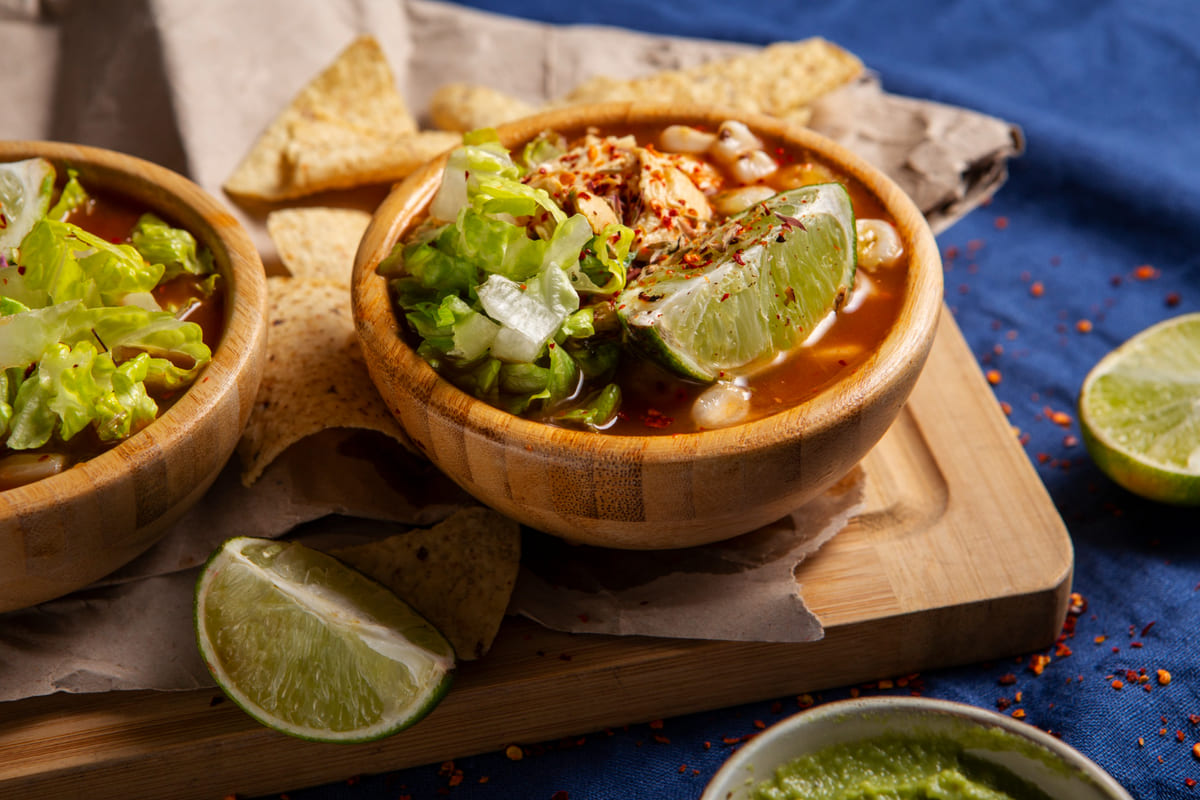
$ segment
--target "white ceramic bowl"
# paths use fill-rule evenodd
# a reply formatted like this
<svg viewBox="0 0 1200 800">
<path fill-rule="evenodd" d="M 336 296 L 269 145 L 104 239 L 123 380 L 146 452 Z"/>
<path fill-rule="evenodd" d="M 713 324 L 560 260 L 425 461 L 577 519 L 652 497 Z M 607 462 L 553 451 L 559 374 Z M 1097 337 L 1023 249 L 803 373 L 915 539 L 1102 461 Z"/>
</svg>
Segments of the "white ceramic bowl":
<svg viewBox="0 0 1200 800">
<path fill-rule="evenodd" d="M 828 703 L 796 714 L 763 731 L 734 754 L 713 778 L 700 800 L 747 800 L 753 787 L 772 777 L 776 768 L 796 758 L 835 745 L 890 734 L 960 738 L 975 730 L 993 730 L 1011 735 L 989 738 L 987 750 L 971 749 L 971 753 L 1004 768 L 1058 800 L 1133 800 L 1127 792 L 1105 771 L 1070 746 L 1031 725 L 997 713 L 961 703 L 914 697 L 880 697 Z"/>
</svg>

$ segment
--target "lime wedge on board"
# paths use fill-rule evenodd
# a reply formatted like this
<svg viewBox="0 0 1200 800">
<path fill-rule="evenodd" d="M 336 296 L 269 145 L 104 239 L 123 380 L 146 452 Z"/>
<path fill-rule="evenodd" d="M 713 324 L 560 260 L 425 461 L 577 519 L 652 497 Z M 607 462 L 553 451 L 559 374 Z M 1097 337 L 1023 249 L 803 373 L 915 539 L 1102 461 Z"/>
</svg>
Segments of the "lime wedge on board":
<svg viewBox="0 0 1200 800">
<path fill-rule="evenodd" d="M 299 544 L 239 536 L 224 543 L 215 551 L 203 569 L 196 588 L 195 623 L 199 651 L 220 688 L 245 711 L 267 727 L 304 739 L 326 742 L 358 742 L 382 738 L 410 726 L 432 710 L 449 687 L 455 660 L 452 648 L 436 629 L 387 589 L 331 557 Z"/>
<path fill-rule="evenodd" d="M 1085 444 L 1096 465 L 1118 484 L 1148 499 L 1182 505 L 1200 505 L 1200 313 L 1192 313 L 1161 322 L 1139 333 L 1099 361 L 1086 378 L 1080 391 L 1079 418 Z"/>
<path fill-rule="evenodd" d="M 854 285 L 857 243 L 854 213 L 849 194 L 841 184 L 829 183 L 801 187 L 775 196 L 718 226 L 693 248 L 675 252 L 662 263 L 644 271 L 617 299 L 618 314 L 632 340 L 654 359 L 683 376 L 706 382 L 801 343 L 825 316 L 842 302 Z"/>
</svg>

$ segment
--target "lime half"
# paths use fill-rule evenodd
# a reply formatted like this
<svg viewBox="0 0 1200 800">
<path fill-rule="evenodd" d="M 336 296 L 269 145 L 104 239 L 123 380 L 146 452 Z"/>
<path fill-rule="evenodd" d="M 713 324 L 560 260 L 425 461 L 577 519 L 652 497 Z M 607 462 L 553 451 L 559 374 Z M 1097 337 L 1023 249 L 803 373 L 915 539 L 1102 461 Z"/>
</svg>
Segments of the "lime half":
<svg viewBox="0 0 1200 800">
<path fill-rule="evenodd" d="M 204 567 L 196 588 L 195 621 L 199 650 L 219 687 L 251 716 L 270 728 L 301 738 L 327 742 L 356 742 L 382 738 L 412 725 L 432 709 L 448 689 L 455 662 L 453 650 L 441 634 L 392 592 L 333 558 L 299 544 L 239 536 L 220 545 Z"/>
<path fill-rule="evenodd" d="M 718 226 L 694 247 L 676 252 L 660 264 L 648 269 L 626 288 L 617 301 L 619 315 L 632 340 L 657 361 L 684 376 L 703 381 L 714 381 L 721 373 L 741 368 L 798 345 L 814 330 L 819 322 L 842 302 L 853 286 L 857 247 L 855 219 L 850 197 L 842 184 L 832 183 L 801 187 L 777 195 Z"/>
<path fill-rule="evenodd" d="M 7 259 L 13 248 L 17 247 L 39 219 L 47 213 L 50 205 L 56 173 L 52 164 L 44 158 L 34 158 L 21 161 L 0 163 L 0 212 L 3 216 L 0 228 L 0 253 Z"/>
<path fill-rule="evenodd" d="M 1200 312 L 1169 319 L 1143 331 L 1104 357 L 1091 371 L 1082 385 L 1079 403 L 1079 416 L 1084 443 L 1097 466 L 1117 483 L 1135 493 L 1152 500 L 1184 505 L 1200 505 Z"/>
</svg>

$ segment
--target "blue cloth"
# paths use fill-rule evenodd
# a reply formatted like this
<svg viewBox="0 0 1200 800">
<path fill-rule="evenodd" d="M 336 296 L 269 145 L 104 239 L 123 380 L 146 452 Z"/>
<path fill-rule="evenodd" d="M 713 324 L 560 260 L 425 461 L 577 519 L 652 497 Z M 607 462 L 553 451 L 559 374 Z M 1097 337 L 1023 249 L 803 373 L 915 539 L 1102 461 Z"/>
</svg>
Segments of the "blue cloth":
<svg viewBox="0 0 1200 800">
<path fill-rule="evenodd" d="M 1055 656 L 1039 677 L 1026 668 L 1027 658 L 923 673 L 922 694 L 990 708 L 1020 690 L 1027 722 L 1056 734 L 1103 766 L 1138 799 L 1198 797 L 1184 780 L 1200 778 L 1200 760 L 1191 754 L 1200 729 L 1188 716 L 1200 713 L 1200 509 L 1172 509 L 1141 500 L 1114 485 L 1089 462 L 1075 423 L 1068 430 L 1045 417 L 1045 407 L 1074 414 L 1076 394 L 1087 371 L 1106 352 L 1151 323 L 1200 308 L 1200 6 L 1187 2 L 920 0 L 904 3 L 693 0 L 594 0 L 590 4 L 543 0 L 472 0 L 475 7 L 549 22 L 614 24 L 649 32 L 761 43 L 821 35 L 858 54 L 892 92 L 970 107 L 1021 125 L 1027 137 L 1027 153 L 1012 163 L 1010 179 L 994 199 L 940 236 L 942 251 L 959 250 L 946 264 L 947 301 L 978 360 L 1003 376 L 994 394 L 1012 407 L 1010 421 L 1029 437 L 1025 447 L 1072 534 L 1076 556 L 1074 590 L 1088 600 L 1066 657 Z M 796 697 L 665 720 L 660 730 L 642 724 L 541 746 L 519 763 L 497 753 L 456 761 L 464 779 L 448 793 L 461 800 L 517 798 L 587 800 L 696 798 L 732 749 L 721 738 L 748 734 L 797 710 Z M 435 765 L 288 794 L 294 800 L 437 797 L 450 780 Z M 1112 677 L 1141 669 L 1170 671 L 1170 686 L 1111 688 Z M 822 701 L 849 696 L 848 688 L 819 693 Z M 1156 269 L 1152 280 L 1135 277 L 1140 264 Z M 1030 292 L 1035 280 L 1046 289 L 1040 298 Z M 1006 672 L 1016 675 L 1015 685 L 1000 684 Z M 1076 329 L 1079 319 L 1093 324 L 1089 333 Z M 972 240 L 984 245 L 968 257 Z"/>
</svg>

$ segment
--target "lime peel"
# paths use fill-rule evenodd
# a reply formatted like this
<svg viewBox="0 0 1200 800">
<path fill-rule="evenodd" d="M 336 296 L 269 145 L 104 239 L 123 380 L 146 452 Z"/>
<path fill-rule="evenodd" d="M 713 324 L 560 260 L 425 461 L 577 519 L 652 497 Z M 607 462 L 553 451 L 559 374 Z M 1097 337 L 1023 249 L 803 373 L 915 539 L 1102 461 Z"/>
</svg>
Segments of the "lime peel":
<svg viewBox="0 0 1200 800">
<path fill-rule="evenodd" d="M 1101 359 L 1086 377 L 1080 392 L 1079 418 L 1084 445 L 1098 467 L 1118 484 L 1147 499 L 1180 505 L 1200 505 L 1200 313 L 1191 313 L 1163 321 L 1139 333 Z"/>
<path fill-rule="evenodd" d="M 357 742 L 379 739 L 411 726 L 432 710 L 448 690 L 456 661 L 451 646 L 437 630 L 389 590 L 329 556 L 299 544 L 238 536 L 223 543 L 208 560 L 196 585 L 195 626 L 200 653 L 218 685 L 238 705 L 260 723 L 291 736 L 322 742 Z"/>
</svg>

